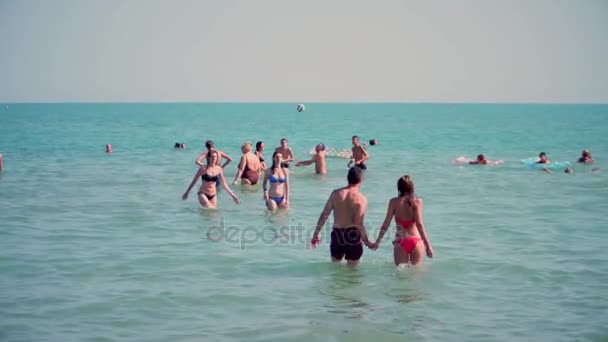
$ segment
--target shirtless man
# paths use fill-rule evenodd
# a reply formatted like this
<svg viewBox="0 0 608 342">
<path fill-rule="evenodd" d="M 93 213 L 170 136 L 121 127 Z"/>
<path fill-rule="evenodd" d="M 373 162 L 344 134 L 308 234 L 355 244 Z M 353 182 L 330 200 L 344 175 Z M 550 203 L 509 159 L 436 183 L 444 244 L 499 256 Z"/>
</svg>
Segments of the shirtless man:
<svg viewBox="0 0 608 342">
<path fill-rule="evenodd" d="M 315 170 L 317 174 L 327 174 L 326 168 L 326 164 L 325 145 L 321 143 L 315 146 L 316 153 L 310 160 L 302 161 L 296 163 L 297 167 L 310 165 L 315 162 Z"/>
<path fill-rule="evenodd" d="M 318 220 L 316 228 L 311 241 L 314 247 L 319 241 L 319 234 L 332 211 L 334 220 L 333 229 L 331 233 L 331 239 L 330 248 L 332 261 L 336 263 L 340 263 L 344 257 L 348 265 L 353 266 L 357 265 L 363 253 L 362 241 L 369 247 L 371 246 L 364 225 L 364 217 L 367 206 L 367 200 L 359 191 L 362 180 L 362 170 L 357 167 L 350 167 L 348 174 L 348 186 L 334 190 L 331 194 Z"/>
<path fill-rule="evenodd" d="M 364 162 L 370 157 L 364 147 L 359 144 L 359 137 L 355 135 L 352 138 L 352 145 L 353 143 L 352 152 L 352 156 L 351 160 L 348 165 L 349 168 L 354 162 L 354 165 L 364 170 L 368 169 L 367 168 Z"/>
<path fill-rule="evenodd" d="M 282 138 L 280 142 L 281 146 L 277 147 L 274 151 L 281 154 L 283 159 L 282 166 L 283 168 L 288 169 L 289 167 L 289 162 L 293 161 L 295 160 L 295 156 L 291 148 L 289 147 L 288 146 L 288 142 L 286 138 Z"/>
</svg>

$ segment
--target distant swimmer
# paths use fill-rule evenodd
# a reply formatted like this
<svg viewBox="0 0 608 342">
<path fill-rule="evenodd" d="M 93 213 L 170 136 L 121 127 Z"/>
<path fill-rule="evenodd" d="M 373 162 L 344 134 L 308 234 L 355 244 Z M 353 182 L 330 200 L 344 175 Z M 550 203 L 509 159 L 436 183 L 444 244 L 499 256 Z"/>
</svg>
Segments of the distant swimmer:
<svg viewBox="0 0 608 342">
<path fill-rule="evenodd" d="M 480 154 L 476 157 L 478 158 L 474 161 L 469 161 L 469 164 L 474 165 L 486 165 L 488 164 L 488 160 L 486 160 L 485 156 L 482 154 Z"/>
<path fill-rule="evenodd" d="M 109 144 L 107 144 L 106 147 L 106 153 L 112 153 L 112 146 Z"/>
<path fill-rule="evenodd" d="M 0 154 L 0 171 L 2 171 L 3 167 L 3 156 L 1 152 Z"/>
<path fill-rule="evenodd" d="M 241 152 L 243 153 L 239 162 L 238 169 L 237 173 L 233 182 L 233 186 L 234 185 L 238 184 L 238 179 L 241 178 L 241 184 L 246 185 L 254 185 L 258 183 L 260 177 L 261 163 L 258 157 L 252 153 L 252 144 L 246 141 L 241 148 Z"/>
<path fill-rule="evenodd" d="M 377 139 L 373 138 L 375 139 L 371 139 L 369 142 L 370 145 L 373 146 L 377 145 L 378 144 Z"/>
<path fill-rule="evenodd" d="M 550 162 L 550 160 L 548 160 L 545 152 L 541 152 L 539 155 L 539 160 L 535 163 L 540 164 L 549 164 Z"/>
<path fill-rule="evenodd" d="M 184 149 L 186 148 L 186 144 L 184 143 L 180 143 L 176 142 L 174 146 L 175 149 Z"/>
<path fill-rule="evenodd" d="M 289 182 L 289 172 L 282 166 L 284 165 L 281 153 L 275 151 L 274 153 L 271 167 L 266 169 L 263 183 L 264 199 L 267 205 L 267 209 L 272 211 L 278 208 L 288 208 L 289 206 L 290 187 Z M 270 182 L 270 188 L 266 187 Z"/>
<path fill-rule="evenodd" d="M 566 167 L 568 168 L 564 169 L 564 173 L 569 174 L 573 174 L 574 172 L 574 170 L 570 167 Z M 589 172 L 591 173 L 595 173 L 599 171 L 600 169 L 599 167 L 595 167 Z M 542 171 L 543 171 L 550 174 L 554 173 L 549 169 L 547 168 L 543 168 Z"/>
<path fill-rule="evenodd" d="M 363 194 L 359 191 L 362 180 L 362 169 L 358 167 L 350 167 L 347 177 L 348 185 L 334 190 L 330 195 L 319 218 L 313 235 L 310 243 L 315 246 L 320 242 L 319 234 L 333 210 L 333 226 L 331 234 L 330 249 L 331 258 L 334 263 L 340 263 L 344 258 L 349 266 L 357 266 L 363 254 L 363 247 L 362 243 L 369 247 L 373 246 L 368 239 L 364 223 L 365 213 L 367 209 L 367 200 Z"/>
<path fill-rule="evenodd" d="M 280 142 L 281 146 L 277 147 L 274 151 L 281 154 L 283 159 L 282 163 L 282 167 L 286 169 L 289 169 L 289 163 L 295 160 L 295 156 L 292 149 L 288 146 L 288 142 L 286 138 L 282 138 Z"/>
<path fill-rule="evenodd" d="M 204 151 L 197 159 L 195 163 L 199 166 L 203 166 L 202 160 L 206 160 L 208 166 L 210 161 L 210 157 L 209 153 L 212 151 L 217 151 L 219 154 L 219 158 L 217 162 L 219 166 L 221 163 L 221 159 L 226 159 L 226 162 L 220 167 L 225 168 L 232 160 L 232 158 L 223 152 L 218 150 L 215 148 L 215 144 L 211 140 L 207 140 L 205 143 L 205 147 L 207 148 L 207 151 Z"/>
<path fill-rule="evenodd" d="M 396 265 L 406 264 L 417 265 L 421 263 L 425 250 L 428 257 L 433 258 L 433 249 L 428 239 L 423 222 L 422 213 L 422 200 L 414 195 L 414 183 L 410 176 L 406 175 L 398 179 L 397 183 L 398 197 L 392 198 L 389 202 L 386 216 L 376 240 L 372 245 L 372 249 L 377 249 L 391 223 L 392 218 L 395 217 L 396 233 L 393 244 L 394 261 Z"/>
<path fill-rule="evenodd" d="M 582 155 L 581 156 L 578 160 L 579 163 L 593 163 L 594 161 L 589 150 L 586 149 L 582 151 Z"/>
<path fill-rule="evenodd" d="M 296 165 L 297 167 L 310 165 L 314 163 L 315 165 L 315 172 L 318 174 L 327 174 L 326 165 L 325 145 L 322 142 L 315 147 L 316 154 L 309 160 L 297 162 Z"/>
<path fill-rule="evenodd" d="M 352 138 L 352 156 L 351 160 L 348 165 L 349 168 L 354 162 L 354 166 L 358 167 L 364 170 L 368 169 L 367 168 L 365 162 L 365 161 L 369 159 L 369 155 L 365 148 L 359 144 L 359 137 L 355 135 Z"/>
<path fill-rule="evenodd" d="M 219 182 L 232 198 L 235 203 L 240 204 L 240 200 L 232 191 L 228 186 L 224 178 L 223 170 L 219 165 L 219 151 L 211 151 L 209 154 L 210 161 L 209 165 L 202 165 L 196 173 L 186 191 L 182 196 L 183 201 L 187 199 L 190 192 L 200 177 L 202 183 L 198 192 L 198 199 L 202 207 L 207 208 L 217 208 L 217 190 L 216 186 Z"/>
<path fill-rule="evenodd" d="M 262 171 L 266 170 L 266 166 L 263 151 L 264 153 L 264 150 L 265 146 L 263 141 L 259 141 L 257 142 L 256 143 L 256 151 L 253 153 L 259 158 L 261 165 L 261 167 Z"/>
</svg>

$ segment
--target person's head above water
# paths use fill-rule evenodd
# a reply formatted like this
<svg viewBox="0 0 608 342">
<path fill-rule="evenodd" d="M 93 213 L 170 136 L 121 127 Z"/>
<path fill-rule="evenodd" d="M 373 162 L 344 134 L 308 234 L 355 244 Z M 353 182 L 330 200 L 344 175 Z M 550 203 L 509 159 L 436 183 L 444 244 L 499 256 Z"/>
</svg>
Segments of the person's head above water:
<svg viewBox="0 0 608 342">
<path fill-rule="evenodd" d="M 209 167 L 219 165 L 219 153 L 216 151 L 214 150 L 209 153 Z"/>
<path fill-rule="evenodd" d="M 398 179 L 397 186 L 399 196 L 406 196 L 410 197 L 414 196 L 414 183 L 412 179 L 409 175 L 404 175 Z"/>
<path fill-rule="evenodd" d="M 584 149 L 581 154 L 581 156 L 578 161 L 581 162 L 585 163 L 589 162 L 593 162 L 593 159 L 589 150 L 588 149 Z"/>
<path fill-rule="evenodd" d="M 246 142 L 242 144 L 241 150 L 243 153 L 247 153 L 252 151 L 252 144 L 248 142 Z"/>
<path fill-rule="evenodd" d="M 281 165 L 282 155 L 280 152 L 275 151 L 273 154 L 272 159 L 272 164 L 271 169 L 274 169 Z"/>
<path fill-rule="evenodd" d="M 546 153 L 545 152 L 541 152 L 539 155 L 539 162 L 542 163 L 546 163 L 547 161 Z"/>
<path fill-rule="evenodd" d="M 357 185 L 361 183 L 362 181 L 362 169 L 358 167 L 354 166 L 349 169 L 347 177 L 348 183 L 350 185 Z"/>
<path fill-rule="evenodd" d="M 479 161 L 480 162 L 485 160 L 485 156 L 483 154 L 479 154 L 477 157 L 477 161 Z"/>
<path fill-rule="evenodd" d="M 112 146 L 109 144 L 107 144 L 106 147 L 106 152 L 108 153 L 112 153 Z"/>
<path fill-rule="evenodd" d="M 573 173 L 573 170 L 569 167 L 565 169 L 564 172 L 568 174 Z"/>
<path fill-rule="evenodd" d="M 373 146 L 377 144 L 377 139 L 373 138 L 375 139 L 371 139 L 369 142 L 369 144 Z"/>
<path fill-rule="evenodd" d="M 209 150 L 213 149 L 214 148 L 215 148 L 214 142 L 210 140 L 207 140 L 205 143 L 205 147 Z"/>
</svg>

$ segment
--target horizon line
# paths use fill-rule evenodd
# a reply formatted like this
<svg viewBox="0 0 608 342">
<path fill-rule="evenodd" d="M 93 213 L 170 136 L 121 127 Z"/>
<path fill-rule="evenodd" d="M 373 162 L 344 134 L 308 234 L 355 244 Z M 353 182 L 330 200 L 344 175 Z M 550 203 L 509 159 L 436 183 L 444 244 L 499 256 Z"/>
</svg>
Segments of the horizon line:
<svg viewBox="0 0 608 342">
<path fill-rule="evenodd" d="M 421 104 L 444 105 L 515 105 L 608 105 L 608 102 L 554 102 L 532 101 L 511 102 L 491 101 L 448 101 L 444 102 L 440 101 L 178 101 L 134 101 L 128 100 L 126 101 L 16 101 L 12 102 L 8 101 L 0 101 L 1 105 L 45 104 L 295 104 L 344 104 Z"/>
</svg>

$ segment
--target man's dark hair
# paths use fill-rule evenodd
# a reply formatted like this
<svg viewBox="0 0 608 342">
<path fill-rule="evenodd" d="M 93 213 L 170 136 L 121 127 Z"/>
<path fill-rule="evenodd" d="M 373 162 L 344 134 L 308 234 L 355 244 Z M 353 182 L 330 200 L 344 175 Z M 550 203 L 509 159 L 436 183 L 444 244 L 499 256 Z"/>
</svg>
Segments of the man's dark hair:
<svg viewBox="0 0 608 342">
<path fill-rule="evenodd" d="M 213 142 L 214 141 L 209 140 L 208 139 L 205 143 L 206 148 L 209 149 L 214 148 L 215 146 Z"/>
<path fill-rule="evenodd" d="M 349 184 L 352 185 L 358 184 L 362 182 L 362 169 L 356 166 L 352 166 L 349 170 L 347 178 Z"/>
</svg>

